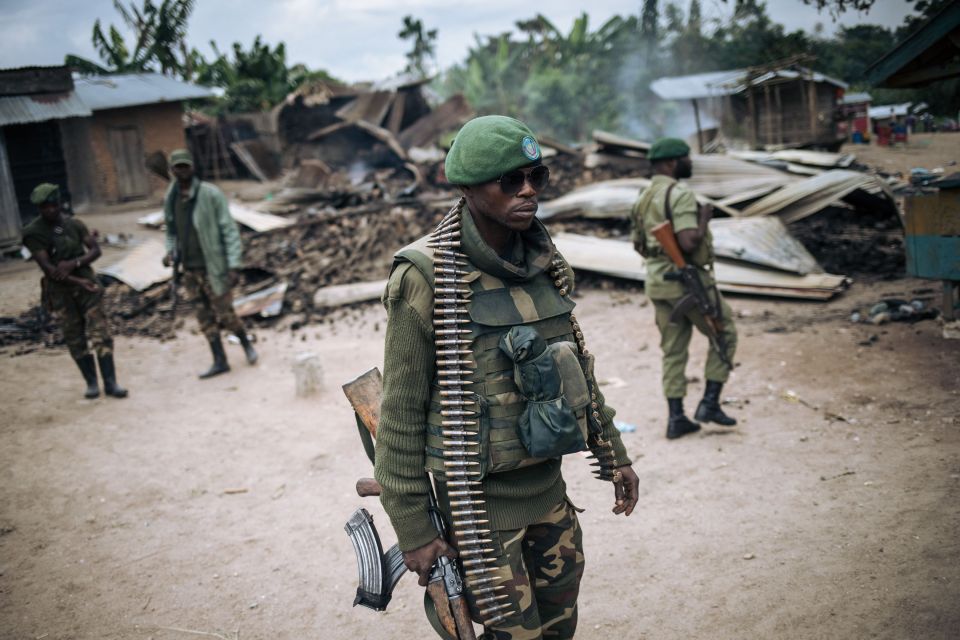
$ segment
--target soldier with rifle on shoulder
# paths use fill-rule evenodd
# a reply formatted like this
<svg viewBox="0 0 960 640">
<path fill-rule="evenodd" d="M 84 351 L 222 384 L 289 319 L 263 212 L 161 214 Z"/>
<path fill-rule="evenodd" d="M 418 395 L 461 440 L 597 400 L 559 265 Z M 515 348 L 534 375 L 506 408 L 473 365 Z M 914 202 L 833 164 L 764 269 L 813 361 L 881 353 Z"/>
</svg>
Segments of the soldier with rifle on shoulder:
<svg viewBox="0 0 960 640">
<path fill-rule="evenodd" d="M 381 500 L 395 530 L 406 568 L 417 573 L 423 586 L 436 574 L 438 557 L 457 558 L 472 619 L 484 626 L 483 639 L 572 638 L 577 627 L 577 600 L 584 563 L 581 529 L 561 472 L 562 455 L 590 450 L 597 478 L 614 484 L 614 514 L 630 515 L 637 503 L 639 482 L 593 373 L 593 356 L 586 350 L 584 335 L 572 311 L 573 272 L 556 249 L 545 227 L 536 219 L 538 196 L 550 179 L 537 140 L 526 124 L 505 116 L 484 116 L 468 122 L 458 133 L 445 162 L 446 177 L 463 195 L 432 233 L 398 252 L 383 300 L 388 314 L 380 423 L 376 447 L 375 476 L 382 487 Z M 449 535 L 440 535 L 431 515 L 441 515 Z M 439 511 L 431 508 L 431 479 L 432 474 Z"/>
<path fill-rule="evenodd" d="M 645 258 L 647 277 L 644 289 L 654 305 L 656 322 L 661 335 L 663 389 L 667 399 L 669 414 L 666 437 L 674 439 L 699 430 L 701 425 L 685 417 L 683 404 L 687 383 L 685 372 L 693 326 L 709 338 L 710 346 L 705 367 L 706 388 L 695 414 L 696 421 L 733 427 L 737 421 L 724 413 L 720 405 L 721 392 L 733 366 L 737 337 L 732 310 L 716 289 L 712 238 L 708 225 L 712 215 L 712 206 L 699 206 L 693 191 L 676 181 L 693 176 L 689 146 L 680 139 L 662 137 L 652 145 L 648 154 L 653 174 L 650 185 L 643 190 L 631 213 L 632 237 L 635 249 Z"/>
</svg>

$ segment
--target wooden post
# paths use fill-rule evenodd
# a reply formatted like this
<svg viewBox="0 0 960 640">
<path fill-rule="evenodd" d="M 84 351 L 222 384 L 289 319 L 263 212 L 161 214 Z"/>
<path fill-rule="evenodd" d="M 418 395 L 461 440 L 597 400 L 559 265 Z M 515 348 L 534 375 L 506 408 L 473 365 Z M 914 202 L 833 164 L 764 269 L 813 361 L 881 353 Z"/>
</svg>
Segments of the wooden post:
<svg viewBox="0 0 960 640">
<path fill-rule="evenodd" d="M 750 141 L 751 147 L 755 149 L 757 146 L 757 133 L 756 112 L 756 108 L 752 83 L 752 77 L 748 77 L 748 105 L 750 125 L 749 126 Z"/>
<path fill-rule="evenodd" d="M 693 107 L 695 118 L 697 130 L 698 144 L 698 152 L 702 154 L 703 150 L 704 144 L 697 100 L 696 98 L 691 99 Z"/>
<path fill-rule="evenodd" d="M 779 84 L 775 86 L 775 99 L 777 111 L 777 140 L 779 145 L 783 145 L 784 141 L 783 130 L 783 112 L 781 98 L 780 86 Z"/>
<path fill-rule="evenodd" d="M 774 144 L 773 126 L 774 122 L 773 121 L 774 115 L 772 111 L 770 89 L 769 84 L 764 84 L 765 116 L 765 143 L 768 145 Z"/>
<path fill-rule="evenodd" d="M 810 81 L 810 86 L 808 95 L 810 126 L 810 141 L 813 142 L 818 140 L 817 129 L 817 89 L 815 81 L 813 79 L 813 75 L 811 72 Z"/>
</svg>

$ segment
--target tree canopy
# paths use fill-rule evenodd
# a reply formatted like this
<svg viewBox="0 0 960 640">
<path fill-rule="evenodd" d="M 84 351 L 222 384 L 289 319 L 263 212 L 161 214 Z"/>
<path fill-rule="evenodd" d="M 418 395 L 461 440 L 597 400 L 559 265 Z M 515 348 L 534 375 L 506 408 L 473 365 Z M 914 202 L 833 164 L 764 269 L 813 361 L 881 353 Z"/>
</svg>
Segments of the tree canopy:
<svg viewBox="0 0 960 640">
<path fill-rule="evenodd" d="M 790 29 L 771 20 L 763 0 L 736 0 L 732 16 L 727 20 L 704 20 L 700 0 L 683 0 L 683 6 L 674 1 L 644 0 L 637 15 L 618 16 L 592 31 L 585 13 L 565 32 L 541 15 L 516 23 L 518 35 L 478 36 L 465 61 L 448 70 L 439 85 L 444 93 L 462 92 L 480 113 L 512 113 L 545 131 L 567 141 L 582 141 L 595 127 L 648 137 L 663 135 L 670 108 L 652 97 L 649 85 L 656 78 L 758 66 L 786 59 L 802 60 L 803 65 L 850 84 L 851 90 L 870 90 L 879 101 L 927 101 L 935 113 L 952 114 L 960 103 L 955 82 L 916 92 L 876 90 L 864 85 L 864 71 L 920 23 L 952 0 L 913 0 L 916 13 L 897 31 L 866 23 L 838 29 L 832 37 Z M 806 0 L 836 15 L 844 11 L 867 11 L 874 0 Z"/>
</svg>

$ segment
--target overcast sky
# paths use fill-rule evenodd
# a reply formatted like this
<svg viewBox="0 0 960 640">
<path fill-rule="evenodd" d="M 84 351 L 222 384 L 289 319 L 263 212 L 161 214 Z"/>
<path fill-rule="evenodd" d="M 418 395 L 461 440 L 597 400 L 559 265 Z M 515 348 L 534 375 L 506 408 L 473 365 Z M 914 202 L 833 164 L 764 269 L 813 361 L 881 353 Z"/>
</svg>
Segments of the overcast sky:
<svg viewBox="0 0 960 640">
<path fill-rule="evenodd" d="M 512 30 L 516 21 L 533 17 L 539 10 L 561 30 L 568 33 L 574 19 L 586 9 L 590 16 L 592 31 L 613 15 L 639 12 L 642 1 L 607 0 L 526 2 L 513 0 L 199 0 L 190 20 L 188 43 L 210 57 L 209 40 L 216 40 L 222 51 L 238 40 L 247 50 L 258 33 L 271 45 L 286 41 L 288 61 L 326 70 L 335 76 L 350 81 L 383 79 L 403 69 L 409 44 L 397 38 L 404 15 L 411 14 L 423 20 L 428 29 L 438 29 L 438 61 L 442 69 L 463 60 L 475 34 L 492 35 Z M 61 64 L 65 54 L 72 53 L 97 60 L 90 39 L 93 22 L 99 17 L 105 25 L 123 25 L 110 0 L 0 0 L 0 67 Z M 837 21 L 798 0 L 767 0 L 768 15 L 791 30 L 802 29 L 812 32 L 819 23 L 830 34 L 840 25 L 877 24 L 887 27 L 899 27 L 911 9 L 905 0 L 877 0 L 868 14 L 846 13 Z M 701 0 L 705 18 L 721 18 L 729 15 L 735 0 Z M 686 10 L 689 0 L 678 2 Z"/>
</svg>

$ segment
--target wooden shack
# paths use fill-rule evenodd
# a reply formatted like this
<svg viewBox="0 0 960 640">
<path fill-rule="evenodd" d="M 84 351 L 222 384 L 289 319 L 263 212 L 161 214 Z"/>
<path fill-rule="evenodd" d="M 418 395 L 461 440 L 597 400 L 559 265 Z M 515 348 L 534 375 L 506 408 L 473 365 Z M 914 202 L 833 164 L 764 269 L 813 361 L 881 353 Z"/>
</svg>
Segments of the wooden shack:
<svg viewBox="0 0 960 640">
<path fill-rule="evenodd" d="M 0 246 L 18 243 L 21 224 L 35 216 L 35 209 L 29 202 L 30 193 L 37 183 L 51 182 L 59 185 L 66 205 L 78 209 L 93 203 L 112 203 L 147 197 L 166 188 L 166 181 L 148 174 L 144 159 L 153 152 L 167 154 L 175 148 L 186 146 L 183 122 L 183 101 L 211 98 L 213 94 L 209 89 L 155 73 L 126 74 L 92 77 L 74 77 L 67 67 L 30 67 L 0 70 Z"/>
<path fill-rule="evenodd" d="M 837 131 L 837 108 L 847 84 L 796 64 L 772 65 L 659 79 L 650 84 L 652 91 L 662 100 L 676 103 L 678 116 L 673 134 L 694 138 L 702 148 L 714 135 L 721 135 L 728 140 L 742 141 L 755 149 L 769 149 L 795 147 L 836 147 L 844 141 Z"/>
</svg>

